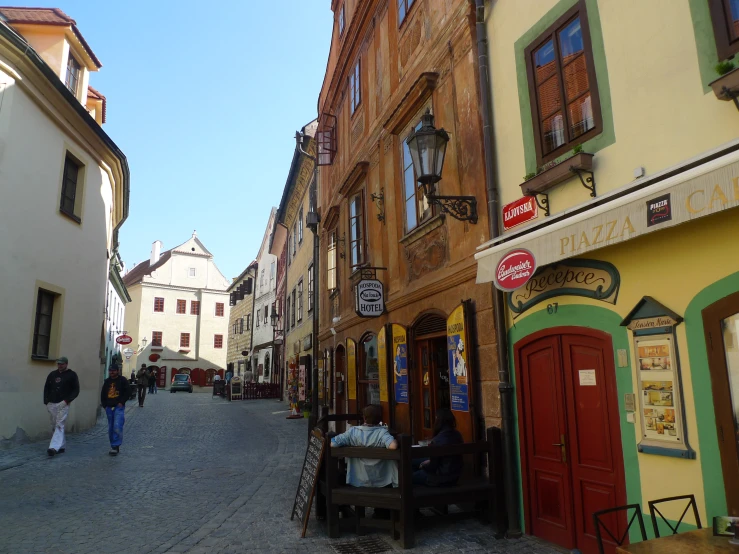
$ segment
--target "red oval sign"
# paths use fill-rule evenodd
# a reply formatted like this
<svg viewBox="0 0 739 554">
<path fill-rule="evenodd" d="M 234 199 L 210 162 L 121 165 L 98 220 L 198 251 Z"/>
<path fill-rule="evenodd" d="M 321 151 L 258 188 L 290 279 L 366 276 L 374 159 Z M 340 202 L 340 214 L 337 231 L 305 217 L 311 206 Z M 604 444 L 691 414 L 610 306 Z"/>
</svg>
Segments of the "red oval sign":
<svg viewBox="0 0 739 554">
<path fill-rule="evenodd" d="M 532 253 L 524 249 L 517 249 L 506 254 L 499 262 L 496 270 L 495 281 L 498 288 L 504 291 L 510 292 L 522 286 L 533 276 L 536 269 L 536 262 Z"/>
<path fill-rule="evenodd" d="M 126 345 L 132 343 L 133 341 L 132 337 L 131 337 L 127 335 L 121 335 L 116 339 L 116 343 Z"/>
</svg>

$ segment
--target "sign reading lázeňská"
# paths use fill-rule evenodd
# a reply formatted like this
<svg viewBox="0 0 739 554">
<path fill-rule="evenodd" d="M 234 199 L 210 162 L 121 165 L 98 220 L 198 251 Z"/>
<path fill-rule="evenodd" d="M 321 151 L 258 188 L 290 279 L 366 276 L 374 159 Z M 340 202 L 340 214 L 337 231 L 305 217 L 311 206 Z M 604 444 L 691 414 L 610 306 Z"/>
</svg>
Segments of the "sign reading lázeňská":
<svg viewBox="0 0 739 554">
<path fill-rule="evenodd" d="M 384 313 L 384 289 L 381 281 L 373 279 L 361 280 L 355 285 L 355 311 L 359 317 L 376 317 Z"/>
</svg>

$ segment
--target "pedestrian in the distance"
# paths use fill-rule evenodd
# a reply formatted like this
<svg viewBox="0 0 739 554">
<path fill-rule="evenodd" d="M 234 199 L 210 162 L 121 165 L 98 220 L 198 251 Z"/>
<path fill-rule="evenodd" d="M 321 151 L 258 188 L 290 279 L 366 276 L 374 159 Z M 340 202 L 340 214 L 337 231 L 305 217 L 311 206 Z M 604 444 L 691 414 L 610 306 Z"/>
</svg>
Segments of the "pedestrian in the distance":
<svg viewBox="0 0 739 554">
<path fill-rule="evenodd" d="M 142 364 L 136 375 L 138 394 L 138 402 L 140 407 L 143 407 L 145 398 L 149 384 L 149 376 L 150 374 L 146 366 L 146 364 Z"/>
<path fill-rule="evenodd" d="M 131 373 L 131 381 L 135 381 L 135 370 L 132 370 Z"/>
<path fill-rule="evenodd" d="M 149 372 L 148 383 L 149 388 L 148 390 L 149 394 L 155 394 L 156 373 L 154 369 L 153 369 Z"/>
<path fill-rule="evenodd" d="M 77 374 L 68 367 L 68 358 L 63 356 L 57 359 L 57 369 L 51 372 L 47 377 L 44 388 L 43 399 L 51 418 L 53 434 L 47 453 L 50 457 L 58 453 L 64 453 L 66 448 L 65 425 L 71 403 L 79 394 L 79 383 Z"/>
<path fill-rule="evenodd" d="M 109 369 L 109 377 L 104 381 L 100 398 L 101 404 L 105 409 L 108 422 L 108 434 L 111 447 L 109 453 L 112 456 L 117 456 L 122 442 L 122 436 L 125 419 L 125 403 L 127 399 L 128 389 L 128 381 L 121 375 L 117 364 L 112 364 Z"/>
</svg>

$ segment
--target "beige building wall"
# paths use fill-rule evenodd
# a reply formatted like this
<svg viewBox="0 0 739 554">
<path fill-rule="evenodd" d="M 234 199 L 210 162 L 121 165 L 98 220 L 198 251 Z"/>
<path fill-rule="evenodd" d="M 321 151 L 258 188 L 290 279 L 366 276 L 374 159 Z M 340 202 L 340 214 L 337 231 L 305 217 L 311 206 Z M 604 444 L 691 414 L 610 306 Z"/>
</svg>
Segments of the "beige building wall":
<svg viewBox="0 0 739 554">
<path fill-rule="evenodd" d="M 250 266 L 240 277 L 235 279 L 228 290 L 229 294 L 249 279 L 252 279 L 252 293 L 244 296 L 243 300 L 237 300 L 235 305 L 231 306 L 228 329 L 227 365 L 233 364 L 234 375 L 243 375 L 246 371 L 250 371 L 248 364 L 248 355 L 244 356 L 241 352 L 248 352 L 251 347 L 251 340 L 253 324 L 253 297 L 255 273 L 254 267 Z"/>
</svg>

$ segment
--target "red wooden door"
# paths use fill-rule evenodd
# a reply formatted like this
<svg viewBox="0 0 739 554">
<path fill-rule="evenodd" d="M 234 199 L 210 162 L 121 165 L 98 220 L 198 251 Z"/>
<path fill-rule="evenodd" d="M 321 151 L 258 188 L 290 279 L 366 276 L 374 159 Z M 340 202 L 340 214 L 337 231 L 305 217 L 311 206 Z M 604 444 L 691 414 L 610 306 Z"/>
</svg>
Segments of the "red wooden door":
<svg viewBox="0 0 739 554">
<path fill-rule="evenodd" d="M 157 387 L 163 389 L 164 389 L 166 385 L 167 371 L 167 366 L 162 366 L 158 368 L 157 381 Z"/>
<path fill-rule="evenodd" d="M 597 331 L 577 328 L 555 334 L 551 331 L 529 337 L 524 345 L 517 345 L 520 382 L 519 393 L 522 414 L 521 431 L 525 448 L 527 515 L 532 533 L 568 548 L 578 548 L 585 554 L 598 552 L 591 515 L 596 511 L 625 504 L 626 499 L 614 363 L 610 337 Z M 624 516 L 613 516 L 609 529 L 626 529 Z M 616 546 L 606 544 L 606 552 L 613 552 Z"/>
</svg>

